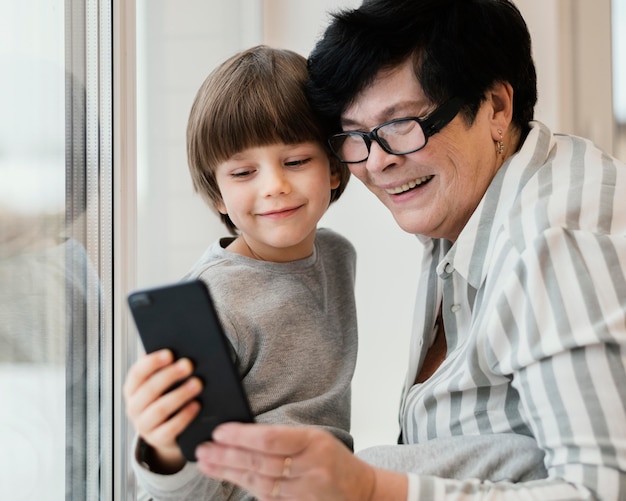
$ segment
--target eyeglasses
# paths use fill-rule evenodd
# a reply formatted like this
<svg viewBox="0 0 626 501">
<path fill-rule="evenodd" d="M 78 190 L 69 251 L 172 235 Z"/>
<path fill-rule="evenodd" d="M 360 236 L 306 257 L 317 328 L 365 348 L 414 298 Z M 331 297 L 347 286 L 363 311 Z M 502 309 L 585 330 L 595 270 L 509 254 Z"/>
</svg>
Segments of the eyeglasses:
<svg viewBox="0 0 626 501">
<path fill-rule="evenodd" d="M 332 152 L 342 163 L 357 163 L 364 162 L 369 157 L 372 141 L 376 141 L 385 152 L 396 155 L 404 155 L 418 151 L 426 146 L 429 137 L 435 134 L 445 127 L 458 113 L 464 103 L 460 98 L 455 97 L 445 102 L 424 119 L 413 117 L 400 118 L 389 121 L 377 126 L 368 133 L 359 131 L 347 131 L 336 134 L 329 138 L 329 144 Z"/>
</svg>

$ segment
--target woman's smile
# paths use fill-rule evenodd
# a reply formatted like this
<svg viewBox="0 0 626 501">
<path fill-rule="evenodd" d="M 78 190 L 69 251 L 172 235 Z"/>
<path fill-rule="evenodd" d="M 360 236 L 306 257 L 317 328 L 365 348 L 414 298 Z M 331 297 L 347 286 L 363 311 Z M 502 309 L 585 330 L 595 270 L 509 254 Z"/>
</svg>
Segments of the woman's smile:
<svg viewBox="0 0 626 501">
<path fill-rule="evenodd" d="M 395 195 L 403 193 L 425 184 L 431 180 L 435 176 L 430 175 L 421 177 L 409 182 L 396 187 L 392 188 L 385 189 L 386 192 L 391 195 Z"/>
</svg>

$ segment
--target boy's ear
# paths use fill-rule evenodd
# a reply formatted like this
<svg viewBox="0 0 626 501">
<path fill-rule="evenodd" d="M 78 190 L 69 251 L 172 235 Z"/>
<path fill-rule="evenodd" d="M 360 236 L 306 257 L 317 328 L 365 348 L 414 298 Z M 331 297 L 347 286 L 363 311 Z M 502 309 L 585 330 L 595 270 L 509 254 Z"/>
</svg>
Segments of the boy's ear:
<svg viewBox="0 0 626 501">
<path fill-rule="evenodd" d="M 330 182 L 330 186 L 331 190 L 337 189 L 339 186 L 341 182 L 341 177 L 339 173 L 339 172 L 334 171 L 336 172 L 331 171 Z"/>
<path fill-rule="evenodd" d="M 218 201 L 220 202 L 215 202 L 215 207 L 221 214 L 226 215 L 228 214 L 228 212 L 225 205 L 223 201 Z"/>
</svg>

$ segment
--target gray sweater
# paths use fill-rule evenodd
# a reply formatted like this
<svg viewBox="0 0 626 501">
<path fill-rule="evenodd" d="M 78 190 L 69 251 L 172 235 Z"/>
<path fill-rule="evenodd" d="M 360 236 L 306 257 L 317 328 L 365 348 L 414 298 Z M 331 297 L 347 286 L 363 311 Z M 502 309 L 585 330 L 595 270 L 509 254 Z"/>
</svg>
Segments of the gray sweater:
<svg viewBox="0 0 626 501">
<path fill-rule="evenodd" d="M 215 242 L 195 265 L 185 279 L 199 278 L 207 284 L 215 301 L 215 305 L 233 349 L 233 354 L 257 422 L 317 426 L 325 428 L 351 448 L 353 444 L 350 432 L 350 387 L 357 356 L 357 325 L 354 291 L 356 254 L 352 245 L 343 237 L 328 229 L 318 229 L 312 256 L 295 262 L 277 263 L 260 261 L 229 252 L 223 248 L 229 243 L 228 238 Z M 236 500 L 253 499 L 238 488 L 208 478 L 199 473 L 193 463 L 189 463 L 178 474 L 160 475 L 151 472 L 135 456 L 134 467 L 139 483 L 154 500 Z"/>
</svg>

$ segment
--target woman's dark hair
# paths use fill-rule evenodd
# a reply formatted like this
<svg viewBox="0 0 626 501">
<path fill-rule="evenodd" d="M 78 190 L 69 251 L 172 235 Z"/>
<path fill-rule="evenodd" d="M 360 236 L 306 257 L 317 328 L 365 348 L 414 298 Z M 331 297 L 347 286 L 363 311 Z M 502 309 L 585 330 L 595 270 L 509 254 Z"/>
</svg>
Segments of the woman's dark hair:
<svg viewBox="0 0 626 501">
<path fill-rule="evenodd" d="M 532 57 L 530 36 L 525 22 L 516 6 L 510 0 L 365 0 L 358 9 L 340 11 L 334 14 L 331 23 L 308 58 L 309 78 L 307 84 L 307 91 L 312 104 L 323 117 L 331 133 L 339 129 L 339 117 L 360 91 L 369 85 L 380 70 L 398 65 L 409 59 L 413 59 L 416 76 L 426 96 L 435 104 L 441 104 L 450 97 L 459 96 L 466 104 L 462 111 L 467 121 L 472 122 L 488 90 L 497 82 L 509 82 L 513 88 L 513 124 L 524 131 L 532 119 L 537 98 L 535 69 Z"/>
</svg>

